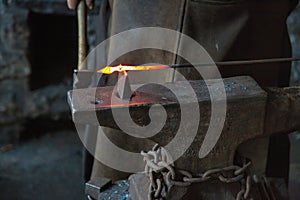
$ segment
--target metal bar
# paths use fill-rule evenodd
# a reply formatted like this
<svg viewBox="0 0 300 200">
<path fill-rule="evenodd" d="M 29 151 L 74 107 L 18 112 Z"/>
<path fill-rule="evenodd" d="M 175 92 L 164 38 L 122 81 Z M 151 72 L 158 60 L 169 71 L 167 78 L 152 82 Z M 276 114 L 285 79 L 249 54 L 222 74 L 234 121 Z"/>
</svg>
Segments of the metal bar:
<svg viewBox="0 0 300 200">
<path fill-rule="evenodd" d="M 223 61 L 211 63 L 207 63 L 189 64 L 190 63 L 182 64 L 174 64 L 168 65 L 172 68 L 191 67 L 196 67 L 215 66 L 213 65 L 222 66 L 227 66 L 242 65 L 259 64 L 272 63 L 285 62 L 300 61 L 300 57 L 297 57 L 293 58 L 277 58 L 263 59 L 247 60 L 229 61 Z"/>
<path fill-rule="evenodd" d="M 116 71 L 123 72 L 121 71 L 141 70 L 152 70 L 156 69 L 173 68 L 194 67 L 201 67 L 216 66 L 214 65 L 221 66 L 227 66 L 244 65 L 257 64 L 274 63 L 283 62 L 300 61 L 300 57 L 297 57 L 293 58 L 277 58 L 263 59 L 249 60 L 229 61 L 224 61 L 208 63 L 204 63 L 192 64 L 188 63 L 180 64 L 160 65 L 154 66 L 128 66 L 124 65 L 124 66 L 120 65 L 116 66 L 107 66 L 97 71 L 98 73 L 109 74 L 110 74 Z"/>
</svg>

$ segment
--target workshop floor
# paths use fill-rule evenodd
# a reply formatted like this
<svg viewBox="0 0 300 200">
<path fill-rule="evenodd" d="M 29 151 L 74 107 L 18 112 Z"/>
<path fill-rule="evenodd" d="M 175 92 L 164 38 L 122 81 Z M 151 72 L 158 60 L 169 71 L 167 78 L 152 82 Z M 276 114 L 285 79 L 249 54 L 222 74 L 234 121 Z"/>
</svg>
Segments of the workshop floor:
<svg viewBox="0 0 300 200">
<path fill-rule="evenodd" d="M 69 131 L 64 131 L 44 135 L 38 139 L 29 140 L 16 146 L 11 150 L 0 153 L 0 200 L 33 200 L 37 199 L 50 200 L 61 200 L 65 199 L 80 200 L 84 199 L 83 192 L 83 185 L 81 177 L 81 144 L 76 133 Z M 291 159 L 290 194 L 291 200 L 300 200 L 300 158 L 299 154 L 300 150 L 300 135 L 293 134 L 290 136 L 292 144 Z"/>
<path fill-rule="evenodd" d="M 15 147 L 11 150 L 0 154 L 0 200 L 33 200 L 37 199 L 41 200 L 67 200 L 65 199 L 79 200 L 83 199 L 83 183 L 81 177 L 82 172 L 81 165 L 81 144 L 75 132 L 71 131 L 64 131 L 44 135 L 44 136 L 38 139 L 29 140 Z"/>
</svg>

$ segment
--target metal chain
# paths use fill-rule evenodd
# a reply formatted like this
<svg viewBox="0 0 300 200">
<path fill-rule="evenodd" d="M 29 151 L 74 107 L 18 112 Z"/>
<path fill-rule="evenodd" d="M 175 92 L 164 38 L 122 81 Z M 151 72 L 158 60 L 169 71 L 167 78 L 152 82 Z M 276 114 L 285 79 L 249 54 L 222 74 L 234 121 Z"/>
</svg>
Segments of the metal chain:
<svg viewBox="0 0 300 200">
<path fill-rule="evenodd" d="M 145 170 L 146 175 L 149 177 L 150 182 L 148 196 L 148 200 L 165 200 L 169 191 L 172 186 L 186 187 L 191 185 L 193 183 L 200 183 L 215 179 L 220 181 L 226 183 L 240 182 L 241 186 L 240 190 L 236 196 L 236 200 L 248 200 L 251 188 L 251 176 L 247 175 L 246 171 L 252 162 L 244 163 L 242 167 L 235 165 L 227 167 L 221 168 L 211 169 L 202 174 L 198 174 L 194 175 L 186 170 L 176 169 L 172 163 L 173 163 L 170 156 L 165 149 L 159 146 L 160 145 L 156 145 L 148 152 L 141 152 L 142 156 L 143 156 L 146 163 Z"/>
</svg>

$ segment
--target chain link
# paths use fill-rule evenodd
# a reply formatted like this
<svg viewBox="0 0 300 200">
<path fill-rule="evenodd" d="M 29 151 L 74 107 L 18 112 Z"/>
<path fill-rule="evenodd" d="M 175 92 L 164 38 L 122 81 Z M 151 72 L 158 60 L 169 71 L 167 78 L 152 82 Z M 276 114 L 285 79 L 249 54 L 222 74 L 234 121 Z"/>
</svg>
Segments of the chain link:
<svg viewBox="0 0 300 200">
<path fill-rule="evenodd" d="M 193 183 L 200 183 L 208 181 L 214 179 L 218 180 L 224 183 L 230 183 L 239 182 L 241 186 L 240 190 L 236 196 L 236 200 L 248 200 L 251 188 L 251 175 L 246 175 L 246 171 L 252 163 L 250 162 L 244 162 L 242 167 L 235 165 L 222 168 L 211 169 L 202 174 L 193 175 L 189 172 L 185 170 L 175 168 L 172 161 L 170 156 L 164 148 L 155 145 L 148 153 L 142 151 L 141 154 L 143 156 L 146 163 L 145 170 L 146 175 L 149 177 L 150 183 L 149 187 L 148 200 L 165 200 L 169 191 L 172 186 L 186 187 L 191 185 Z"/>
</svg>

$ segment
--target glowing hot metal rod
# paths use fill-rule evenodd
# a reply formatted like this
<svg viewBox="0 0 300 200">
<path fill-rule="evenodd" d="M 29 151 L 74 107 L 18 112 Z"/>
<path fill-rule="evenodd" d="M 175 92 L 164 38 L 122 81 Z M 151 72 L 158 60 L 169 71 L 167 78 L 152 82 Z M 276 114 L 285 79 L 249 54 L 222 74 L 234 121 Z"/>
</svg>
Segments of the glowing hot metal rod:
<svg viewBox="0 0 300 200">
<path fill-rule="evenodd" d="M 171 67 L 167 65 L 143 66 L 133 66 L 120 65 L 116 66 L 107 66 L 102 69 L 97 71 L 99 73 L 108 74 L 112 74 L 114 72 L 124 72 L 126 75 L 126 71 L 134 71 L 147 70 L 151 70 L 162 69 L 169 68 Z"/>
</svg>

